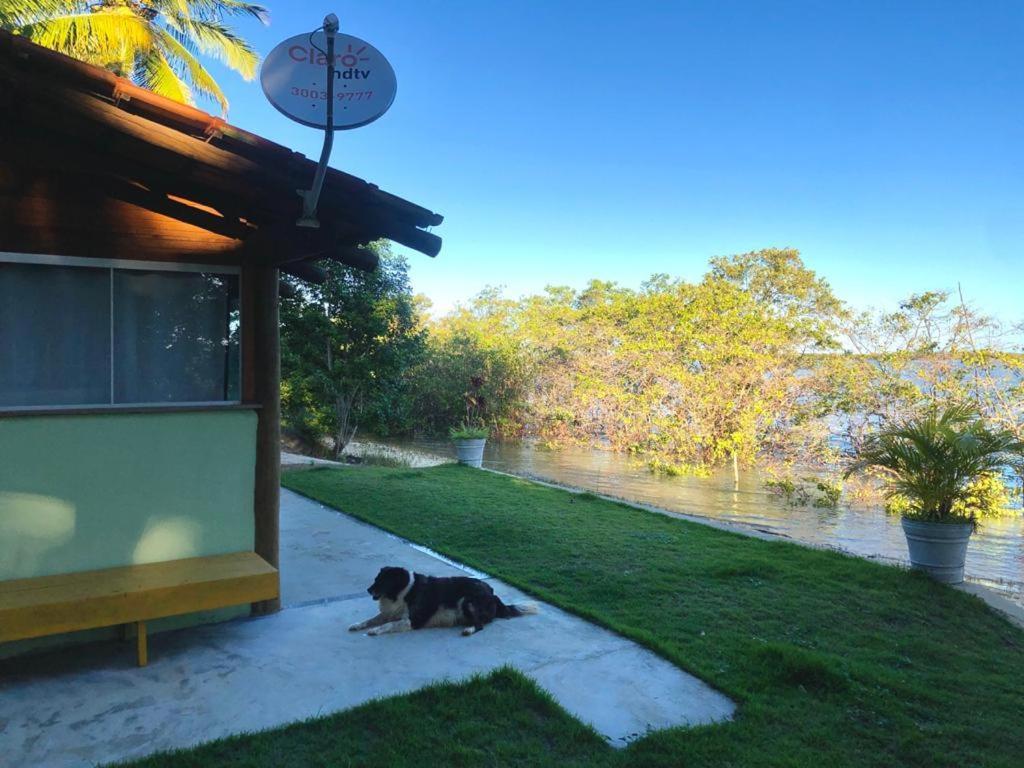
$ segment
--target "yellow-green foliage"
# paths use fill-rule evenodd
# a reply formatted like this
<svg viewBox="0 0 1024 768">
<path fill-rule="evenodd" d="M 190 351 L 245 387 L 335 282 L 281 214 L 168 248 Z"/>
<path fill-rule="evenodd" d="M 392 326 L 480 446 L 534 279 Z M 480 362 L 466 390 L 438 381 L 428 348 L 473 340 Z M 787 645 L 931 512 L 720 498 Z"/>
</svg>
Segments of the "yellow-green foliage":
<svg viewBox="0 0 1024 768">
<path fill-rule="evenodd" d="M 791 477 L 785 476 L 766 480 L 763 485 L 770 493 L 784 498 L 790 506 L 812 506 L 818 508 L 836 508 L 841 500 L 843 486 L 841 482 L 829 478 L 805 477 L 795 479 Z"/>
<path fill-rule="evenodd" d="M 986 473 L 967 485 L 967 496 L 953 504 L 953 516 L 968 519 L 973 518 L 998 517 L 1015 513 L 1010 506 L 1010 495 L 1002 478 L 997 473 Z M 913 516 L 916 511 L 911 501 L 906 497 L 895 493 L 886 500 L 885 508 L 888 514 Z"/>
<path fill-rule="evenodd" d="M 159 94 L 192 105 L 197 95 L 216 101 L 226 116 L 228 107 L 227 97 L 200 59 L 199 54 L 214 59 L 251 81 L 258 70 L 259 56 L 249 43 L 238 35 L 228 23 L 229 17 L 250 16 L 269 24 L 266 8 L 239 0 L 177 0 L 173 2 L 128 2 L 124 1 L 86 2 L 75 0 L 0 0 L 0 28 L 27 37 L 36 43 L 109 70 Z"/>
<path fill-rule="evenodd" d="M 709 468 L 705 466 L 686 464 L 676 464 L 655 458 L 648 461 L 646 465 L 649 470 L 654 473 L 671 477 L 693 476 L 696 477 L 708 477 L 711 473 Z"/>
<path fill-rule="evenodd" d="M 488 424 L 500 437 L 530 435 L 551 446 L 573 442 L 594 444 L 639 456 L 655 471 L 669 473 L 705 472 L 734 458 L 745 466 L 766 458 L 792 466 L 838 469 L 843 454 L 881 427 L 935 404 L 970 402 L 992 425 L 1021 432 L 1024 421 L 1024 356 L 995 348 L 1014 343 L 993 320 L 964 307 L 940 291 L 913 295 L 891 313 L 855 313 L 836 299 L 827 283 L 806 267 L 794 249 L 769 249 L 711 260 L 707 273 L 696 282 L 656 274 L 635 289 L 596 279 L 580 290 L 552 285 L 539 294 L 511 300 L 492 288 L 443 318 L 429 323 L 428 355 L 413 377 L 415 429 L 437 435 L 461 419 L 465 382 L 471 374 L 486 377 Z M 827 507 L 838 502 L 836 489 L 812 487 L 807 498 Z M 973 347 L 982 338 L 994 348 Z"/>
<path fill-rule="evenodd" d="M 542 294 L 509 301 L 494 290 L 484 291 L 473 303 L 430 325 L 429 355 L 417 375 L 417 415 L 423 430 L 436 432 L 448 426 L 459 409 L 466 375 L 479 374 L 488 380 L 491 422 L 502 434 L 528 432 L 548 442 L 598 442 L 611 448 L 643 455 L 657 472 L 702 472 L 732 457 L 749 464 L 797 420 L 805 352 L 830 348 L 830 330 L 839 306 L 827 285 L 803 265 L 796 250 L 770 249 L 726 258 L 713 259 L 708 273 L 697 283 L 655 275 L 636 290 L 594 279 L 582 291 L 551 286 Z M 828 448 L 820 439 L 816 444 L 823 454 Z"/>
</svg>

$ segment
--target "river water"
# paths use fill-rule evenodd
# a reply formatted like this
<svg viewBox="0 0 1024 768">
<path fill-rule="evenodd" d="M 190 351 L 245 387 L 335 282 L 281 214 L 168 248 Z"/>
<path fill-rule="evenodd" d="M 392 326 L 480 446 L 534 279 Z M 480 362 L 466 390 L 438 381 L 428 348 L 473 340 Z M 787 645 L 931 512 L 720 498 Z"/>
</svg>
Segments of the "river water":
<svg viewBox="0 0 1024 768">
<path fill-rule="evenodd" d="M 841 506 L 835 510 L 793 506 L 764 490 L 763 478 L 753 471 L 741 471 L 738 485 L 729 470 L 707 478 L 657 476 L 622 454 L 574 446 L 558 450 L 539 450 L 528 443 L 488 442 L 483 465 L 492 469 L 566 485 L 682 513 L 742 524 L 811 544 L 827 546 L 871 558 L 906 563 L 906 544 L 898 517 L 888 515 L 879 508 Z M 1012 516 L 984 521 L 970 543 L 966 566 L 967 578 L 999 589 L 1018 601 L 1024 599 L 1024 516 L 1018 512 Z M 413 440 L 391 443 L 400 448 L 453 457 L 454 449 L 447 441 Z"/>
</svg>

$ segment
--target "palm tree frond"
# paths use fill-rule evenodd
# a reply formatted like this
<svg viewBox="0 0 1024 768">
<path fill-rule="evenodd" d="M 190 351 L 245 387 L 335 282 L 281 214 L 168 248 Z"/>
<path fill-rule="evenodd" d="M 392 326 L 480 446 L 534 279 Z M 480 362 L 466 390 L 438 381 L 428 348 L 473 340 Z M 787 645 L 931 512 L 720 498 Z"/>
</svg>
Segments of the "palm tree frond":
<svg viewBox="0 0 1024 768">
<path fill-rule="evenodd" d="M 165 56 L 159 49 L 139 63 L 137 81 L 141 85 L 159 94 L 183 103 L 193 104 L 194 100 L 190 89 L 171 65 Z"/>
<path fill-rule="evenodd" d="M 227 115 L 228 103 L 227 98 L 213 77 L 202 65 L 198 58 L 194 55 L 172 35 L 164 30 L 160 30 L 157 45 L 169 61 L 177 62 L 180 68 L 179 72 L 183 79 L 191 85 L 195 92 L 215 100 L 219 103 L 223 115 Z"/>
<path fill-rule="evenodd" d="M 871 469 L 880 470 L 886 479 L 887 496 L 901 496 L 908 500 L 915 513 L 926 519 L 943 520 L 954 516 L 955 507 L 965 501 L 970 492 L 970 485 L 983 475 L 1000 473 L 1024 456 L 1024 443 L 1008 430 L 989 430 L 974 410 L 964 406 L 951 406 L 940 413 L 933 412 L 912 420 L 886 428 L 868 439 L 848 467 L 846 476 Z"/>
<path fill-rule="evenodd" d="M 244 39 L 236 35 L 227 26 L 215 21 L 205 21 L 191 18 L 183 19 L 174 19 L 174 24 L 183 35 L 196 46 L 201 53 L 216 58 L 248 80 L 255 76 L 259 62 L 259 56 Z"/>
<path fill-rule="evenodd" d="M 193 6 L 196 4 L 190 0 L 152 0 L 153 8 L 161 15 L 168 18 L 190 18 L 194 13 Z"/>
<path fill-rule="evenodd" d="M 19 32 L 33 42 L 87 62 L 110 68 L 122 75 L 130 73 L 124 70 L 126 62 L 133 62 L 137 56 L 146 54 L 153 46 L 155 41 L 154 34 L 159 29 L 126 8 L 115 8 L 89 13 L 70 14 L 22 25 Z"/>
<path fill-rule="evenodd" d="M 225 17 L 248 15 L 267 24 L 269 17 L 263 6 L 236 0 L 143 0 L 139 2 L 123 2 L 119 0 L 91 3 L 86 0 L 0 0 L 0 27 L 25 36 L 38 44 L 132 78 L 137 83 L 176 100 L 192 103 L 195 93 L 216 100 L 226 116 L 228 103 L 224 93 L 199 60 L 202 55 L 214 57 L 249 81 L 255 76 L 260 58 L 249 44 L 222 21 Z"/>
<path fill-rule="evenodd" d="M 219 20 L 225 16 L 248 16 L 256 19 L 265 25 L 269 25 L 270 15 L 268 9 L 260 5 L 234 0 L 190 0 L 188 3 L 192 16 L 206 20 Z"/>
<path fill-rule="evenodd" d="M 71 0 L 0 0 L 0 29 L 17 33 L 24 26 L 45 19 L 76 13 L 82 10 L 83 3 Z"/>
</svg>

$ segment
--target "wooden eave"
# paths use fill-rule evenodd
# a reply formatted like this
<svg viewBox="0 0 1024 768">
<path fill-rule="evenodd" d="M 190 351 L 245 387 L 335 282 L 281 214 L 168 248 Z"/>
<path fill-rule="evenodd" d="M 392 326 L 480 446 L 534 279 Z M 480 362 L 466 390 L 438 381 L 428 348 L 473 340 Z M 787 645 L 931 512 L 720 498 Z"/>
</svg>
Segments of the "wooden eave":
<svg viewBox="0 0 1024 768">
<path fill-rule="evenodd" d="M 0 31 L 0 110 L 5 116 L 0 125 L 0 140 L 33 168 L 50 167 L 55 173 L 71 170 L 87 175 L 113 197 L 237 241 L 246 257 L 315 280 L 321 275 L 308 262 L 329 258 L 371 270 L 376 263 L 357 247 L 383 237 L 435 257 L 442 240 L 425 229 L 442 223 L 441 216 L 334 168 L 328 171 L 320 204 L 321 229 L 305 229 L 294 226 L 302 205 L 296 190 L 309 187 L 317 164 L 302 155 L 195 108 L 158 96 L 102 69 L 49 50 Z"/>
</svg>

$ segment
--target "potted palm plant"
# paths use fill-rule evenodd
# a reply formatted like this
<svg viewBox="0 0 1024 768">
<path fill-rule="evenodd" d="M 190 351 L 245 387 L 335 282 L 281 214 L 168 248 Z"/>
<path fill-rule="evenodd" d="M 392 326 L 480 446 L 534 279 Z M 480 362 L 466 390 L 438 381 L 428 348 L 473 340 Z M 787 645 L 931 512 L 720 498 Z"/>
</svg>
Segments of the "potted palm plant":
<svg viewBox="0 0 1024 768">
<path fill-rule="evenodd" d="M 973 484 L 983 476 L 1002 472 L 1017 462 L 1024 453 L 1024 443 L 1008 430 L 990 430 L 973 409 L 961 406 L 951 406 L 942 411 L 934 411 L 883 429 L 865 442 L 847 471 L 847 475 L 873 469 L 881 474 L 887 496 L 901 499 L 902 524 L 906 537 L 912 567 L 923 570 L 940 582 L 954 584 L 963 582 L 965 557 L 970 536 L 977 526 L 976 512 L 967 502 Z"/>
<path fill-rule="evenodd" d="M 455 445 L 459 463 L 478 468 L 482 466 L 483 453 L 489 432 L 488 428 L 484 425 L 483 412 L 486 402 L 481 390 L 485 382 L 483 377 L 475 376 L 470 379 L 469 389 L 464 394 L 466 410 L 466 419 L 459 425 L 450 428 L 449 435 Z"/>
</svg>

